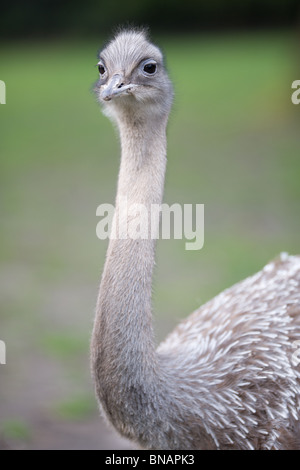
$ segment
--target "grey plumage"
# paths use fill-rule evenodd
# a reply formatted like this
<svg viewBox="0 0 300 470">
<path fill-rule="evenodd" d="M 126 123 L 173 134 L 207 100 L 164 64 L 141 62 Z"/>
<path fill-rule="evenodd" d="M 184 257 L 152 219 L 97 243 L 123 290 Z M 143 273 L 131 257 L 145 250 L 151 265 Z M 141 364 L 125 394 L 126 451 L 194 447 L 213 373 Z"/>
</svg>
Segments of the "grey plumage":
<svg viewBox="0 0 300 470">
<path fill-rule="evenodd" d="M 147 449 L 283 449 L 300 448 L 299 404 L 300 384 L 300 369 L 293 359 L 296 342 L 300 340 L 300 257 L 283 255 L 266 265 L 262 271 L 226 290 L 185 319 L 155 350 L 152 327 L 151 290 L 156 240 L 111 239 L 110 240 L 100 288 L 91 348 L 91 364 L 99 404 L 104 414 L 120 433 Z M 172 86 L 165 69 L 161 51 L 149 42 L 144 32 L 128 30 L 119 33 L 99 55 L 100 79 L 95 90 L 105 112 L 117 125 L 120 133 L 122 154 L 118 184 L 114 224 L 124 219 L 120 202 L 124 197 L 129 203 L 139 203 L 148 207 L 162 202 L 166 158 L 166 127 L 173 97 Z"/>
</svg>

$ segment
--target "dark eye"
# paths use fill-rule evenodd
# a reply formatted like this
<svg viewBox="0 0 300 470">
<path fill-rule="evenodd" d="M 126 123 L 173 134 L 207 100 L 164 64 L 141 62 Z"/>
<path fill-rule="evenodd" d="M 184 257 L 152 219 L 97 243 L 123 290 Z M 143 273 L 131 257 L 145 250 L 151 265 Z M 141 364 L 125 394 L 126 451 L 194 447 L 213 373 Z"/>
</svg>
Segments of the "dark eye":
<svg viewBox="0 0 300 470">
<path fill-rule="evenodd" d="M 152 62 L 145 64 L 143 70 L 148 74 L 153 74 L 155 73 L 157 68 L 156 63 Z"/>
<path fill-rule="evenodd" d="M 104 75 L 106 70 L 105 69 L 104 65 L 100 63 L 99 65 L 98 63 L 98 70 L 100 75 Z"/>
</svg>

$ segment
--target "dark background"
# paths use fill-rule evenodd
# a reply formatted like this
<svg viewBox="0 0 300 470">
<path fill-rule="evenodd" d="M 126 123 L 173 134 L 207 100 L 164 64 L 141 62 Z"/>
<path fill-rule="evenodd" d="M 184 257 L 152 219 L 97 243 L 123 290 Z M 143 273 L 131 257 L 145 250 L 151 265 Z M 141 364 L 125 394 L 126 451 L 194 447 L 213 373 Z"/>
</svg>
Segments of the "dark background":
<svg viewBox="0 0 300 470">
<path fill-rule="evenodd" d="M 1 8 L 1 20 L 0 37 L 4 38 L 33 37 L 44 37 L 56 35 L 71 35 L 82 36 L 105 35 L 119 24 L 130 23 L 149 26 L 153 32 L 176 32 L 239 29 L 289 27 L 296 24 L 299 19 L 299 0 L 196 0 L 141 0 L 128 0 L 121 2 L 110 0 L 97 1 L 93 0 L 69 0 L 62 2 L 58 0 L 24 0 L 3 2 Z"/>
</svg>

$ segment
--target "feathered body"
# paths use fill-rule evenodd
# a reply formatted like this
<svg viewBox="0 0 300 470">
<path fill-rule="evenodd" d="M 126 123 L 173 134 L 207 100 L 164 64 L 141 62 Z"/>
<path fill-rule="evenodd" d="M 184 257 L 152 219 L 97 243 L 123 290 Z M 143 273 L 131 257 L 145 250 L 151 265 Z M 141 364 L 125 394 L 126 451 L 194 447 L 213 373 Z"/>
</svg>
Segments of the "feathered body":
<svg viewBox="0 0 300 470">
<path fill-rule="evenodd" d="M 297 360 L 297 343 L 300 339 L 300 258 L 284 255 L 267 265 L 263 270 L 220 294 L 193 313 L 175 329 L 156 350 L 154 341 L 151 300 L 152 276 L 155 257 L 155 240 L 120 237 L 110 240 L 100 288 L 91 348 L 92 370 L 100 406 L 109 422 L 122 434 L 147 449 L 283 449 L 300 448 L 299 402 L 300 392 L 300 365 Z M 165 70 L 161 51 L 149 42 L 143 32 L 124 31 L 111 41 L 100 55 L 99 67 L 100 77 L 96 90 L 105 111 L 116 123 L 120 131 L 122 153 L 113 226 L 123 229 L 122 222 L 127 222 L 128 216 L 120 202 L 125 199 L 128 204 L 143 204 L 147 209 L 162 202 L 166 159 L 166 127 L 173 96 L 172 86 Z"/>
<path fill-rule="evenodd" d="M 300 426 L 298 421 L 300 414 L 300 367 L 297 367 L 297 342 L 300 338 L 300 257 L 282 256 L 265 266 L 263 270 L 228 289 L 221 293 L 192 314 L 175 329 L 158 348 L 158 353 L 173 359 L 173 366 L 182 385 L 182 397 L 188 396 L 193 388 L 193 412 L 198 409 L 197 413 L 217 448 L 259 449 L 300 448 Z"/>
</svg>

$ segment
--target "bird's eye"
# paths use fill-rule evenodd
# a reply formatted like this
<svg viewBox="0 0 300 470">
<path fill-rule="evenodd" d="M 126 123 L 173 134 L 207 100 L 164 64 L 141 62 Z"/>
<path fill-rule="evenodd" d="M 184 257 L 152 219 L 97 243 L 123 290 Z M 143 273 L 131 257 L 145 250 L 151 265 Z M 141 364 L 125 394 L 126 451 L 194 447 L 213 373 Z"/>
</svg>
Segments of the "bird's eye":
<svg viewBox="0 0 300 470">
<path fill-rule="evenodd" d="M 157 68 L 156 62 L 152 61 L 145 64 L 144 63 L 143 71 L 147 74 L 152 75 L 156 72 Z"/>
<path fill-rule="evenodd" d="M 98 66 L 98 70 L 100 75 L 104 75 L 106 71 L 106 70 L 103 64 L 101 63 L 99 63 Z"/>
</svg>

